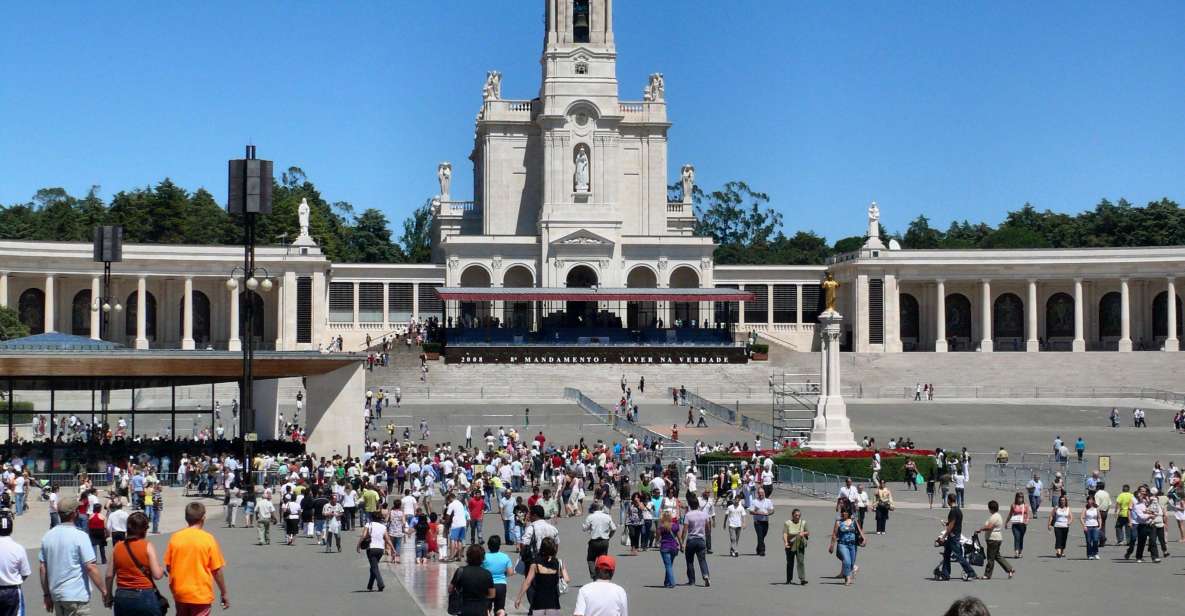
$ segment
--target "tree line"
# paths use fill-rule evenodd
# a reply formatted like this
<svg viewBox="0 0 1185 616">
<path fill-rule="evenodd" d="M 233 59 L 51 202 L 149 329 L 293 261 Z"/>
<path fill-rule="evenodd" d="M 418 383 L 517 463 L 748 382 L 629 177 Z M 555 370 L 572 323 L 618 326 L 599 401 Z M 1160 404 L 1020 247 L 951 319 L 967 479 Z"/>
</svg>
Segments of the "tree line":
<svg viewBox="0 0 1185 616">
<path fill-rule="evenodd" d="M 1175 246 L 1185 245 L 1185 210 L 1167 198 L 1139 207 L 1121 198 L 1116 204 L 1104 199 L 1092 209 L 1075 214 L 1040 211 L 1027 202 L 1018 210 L 1010 211 L 999 225 L 955 221 L 945 230 L 932 228 L 928 218 L 919 214 L 903 232 L 890 233 L 881 225 L 880 233 L 885 242 L 895 238 L 906 249 L 1010 249 Z M 843 237 L 829 244 L 826 239 L 810 230 L 800 230 L 789 236 L 784 233 L 782 215 L 770 205 L 770 196 L 750 188 L 744 181 L 731 181 L 717 191 L 705 192 L 696 186 L 692 197 L 697 217 L 696 235 L 716 240 L 715 261 L 720 264 L 823 264 L 829 256 L 858 250 L 868 236 Z M 682 197 L 679 185 L 671 185 L 667 191 L 672 201 Z"/>
<path fill-rule="evenodd" d="M 238 221 L 204 188 L 189 192 L 166 178 L 157 185 L 117 192 L 108 202 L 98 196 L 98 186 L 79 199 L 61 188 L 40 189 L 29 202 L 0 207 L 0 239 L 67 241 L 90 241 L 92 227 L 103 223 L 124 225 L 126 242 L 206 245 L 242 243 L 242 231 Z M 891 233 L 881 226 L 881 237 L 911 249 L 1128 247 L 1185 245 L 1185 211 L 1167 198 L 1140 207 L 1122 199 L 1115 203 L 1102 199 L 1093 209 L 1074 214 L 1040 211 L 1030 204 L 1008 213 L 999 225 L 956 220 L 945 230 L 932 227 L 929 218 L 918 215 L 903 232 Z M 297 208 L 304 198 L 310 205 L 310 233 L 331 261 L 351 263 L 425 263 L 430 261 L 432 214 L 430 199 L 404 220 L 397 239 L 386 216 L 375 208 L 356 213 L 349 202 L 326 200 L 299 167 L 291 167 L 274 180 L 272 214 L 260 218 L 257 229 L 258 240 L 269 245 L 294 241 L 299 232 Z M 867 237 L 848 236 L 831 243 L 812 230 L 799 230 L 788 236 L 783 229 L 783 215 L 770 205 L 771 197 L 736 179 L 709 193 L 696 186 L 692 198 L 697 218 L 695 234 L 716 240 L 715 261 L 720 264 L 822 264 L 831 256 L 859 249 Z M 682 200 L 680 184 L 667 187 L 671 201 Z"/>
<path fill-rule="evenodd" d="M 242 244 L 243 232 L 237 216 L 233 216 L 204 188 L 189 192 L 167 178 L 152 186 L 120 191 L 104 202 L 95 185 L 81 199 L 60 188 L 39 189 L 29 202 L 0 207 L 0 239 L 90 242 L 93 227 L 102 224 L 123 225 L 125 242 L 138 243 L 206 245 L 215 244 Z M 310 208 L 310 233 L 328 258 L 336 262 L 376 263 L 422 263 L 430 261 L 432 211 L 430 201 L 417 208 L 402 224 L 402 233 L 395 239 L 386 216 L 377 209 L 368 209 L 356 214 L 351 204 L 342 201 L 328 202 L 299 167 L 289 167 L 273 184 L 273 212 L 258 219 L 256 240 L 263 244 L 291 243 L 299 235 L 298 206 L 306 198 Z"/>
</svg>

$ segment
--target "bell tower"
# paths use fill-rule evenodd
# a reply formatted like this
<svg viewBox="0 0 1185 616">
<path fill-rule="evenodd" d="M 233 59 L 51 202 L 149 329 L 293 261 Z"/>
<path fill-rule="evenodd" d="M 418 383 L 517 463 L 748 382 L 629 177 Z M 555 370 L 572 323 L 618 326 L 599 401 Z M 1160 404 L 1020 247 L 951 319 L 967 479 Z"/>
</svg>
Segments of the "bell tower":
<svg viewBox="0 0 1185 616">
<path fill-rule="evenodd" d="M 617 102 L 616 55 L 613 31 L 613 0 L 544 0 L 547 31 L 542 60 L 543 75 L 540 97 L 546 104 L 554 101 L 555 97 L 564 97 L 568 103 L 575 98 L 602 98 L 596 104 L 606 103 L 602 113 L 611 114 L 609 105 L 615 107 Z"/>
<path fill-rule="evenodd" d="M 612 23 L 612 0 L 546 0 L 547 37 L 545 43 L 546 47 L 583 44 L 613 49 L 614 45 Z"/>
</svg>

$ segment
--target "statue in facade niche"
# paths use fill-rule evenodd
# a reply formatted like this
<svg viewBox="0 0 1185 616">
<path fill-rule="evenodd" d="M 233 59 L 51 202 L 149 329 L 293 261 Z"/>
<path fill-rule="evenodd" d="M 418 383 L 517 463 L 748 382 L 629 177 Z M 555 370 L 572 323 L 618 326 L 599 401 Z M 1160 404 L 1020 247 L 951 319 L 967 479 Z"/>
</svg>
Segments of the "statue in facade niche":
<svg viewBox="0 0 1185 616">
<path fill-rule="evenodd" d="M 482 91 L 483 101 L 501 100 L 501 86 L 502 74 L 498 71 L 487 71 L 487 78 Z"/>
<path fill-rule="evenodd" d="M 689 164 L 685 164 L 682 168 L 681 172 L 682 196 L 683 203 L 691 203 L 694 189 L 695 169 L 693 165 Z"/>
<path fill-rule="evenodd" d="M 451 163 L 447 162 L 443 162 L 438 165 L 438 171 L 437 173 L 440 191 L 440 197 L 442 201 L 447 201 L 450 194 L 451 180 Z"/>
<path fill-rule="evenodd" d="M 575 184 L 575 192 L 584 193 L 590 192 L 589 186 L 590 184 L 589 160 L 586 148 L 578 148 L 575 160 L 575 172 L 574 176 Z"/>
<path fill-rule="evenodd" d="M 871 238 L 879 238 L 879 223 L 880 215 L 879 208 L 876 202 L 874 200 L 868 209 L 868 231 L 867 235 Z"/>
<path fill-rule="evenodd" d="M 643 100 L 650 102 L 656 102 L 665 100 L 665 82 L 662 73 L 654 73 L 649 76 L 649 81 L 643 92 Z"/>
<path fill-rule="evenodd" d="M 305 198 L 303 198 L 298 208 L 298 216 L 300 237 L 306 237 L 309 235 L 310 217 L 310 208 Z"/>
</svg>

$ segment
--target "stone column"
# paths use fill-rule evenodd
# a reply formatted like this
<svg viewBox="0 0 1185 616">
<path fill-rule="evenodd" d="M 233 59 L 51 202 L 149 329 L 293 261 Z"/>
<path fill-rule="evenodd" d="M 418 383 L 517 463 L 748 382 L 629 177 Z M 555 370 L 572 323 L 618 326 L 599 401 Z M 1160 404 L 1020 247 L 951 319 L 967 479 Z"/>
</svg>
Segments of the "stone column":
<svg viewBox="0 0 1185 616">
<path fill-rule="evenodd" d="M 137 282 L 137 295 L 136 336 L 134 345 L 136 349 L 145 349 L 149 348 L 149 342 L 146 337 L 147 313 L 147 301 L 146 278 L 140 275 Z"/>
<path fill-rule="evenodd" d="M 803 314 L 803 284 L 796 284 L 796 321 L 798 324 L 802 324 L 806 322 Z"/>
<path fill-rule="evenodd" d="M 283 277 L 279 277 L 274 282 L 275 286 L 273 290 L 276 292 L 276 315 L 277 319 L 276 324 L 276 332 L 274 344 L 274 350 L 281 350 L 283 347 L 283 340 L 285 333 L 285 313 L 287 305 L 285 294 L 285 282 Z M 264 315 L 259 315 L 255 318 L 265 318 Z"/>
<path fill-rule="evenodd" d="M 774 285 L 770 284 L 767 284 L 767 326 L 769 331 L 773 331 L 774 319 Z"/>
<path fill-rule="evenodd" d="M 1118 351 L 1123 352 L 1131 352 L 1133 348 L 1131 337 L 1131 325 L 1129 278 L 1120 278 L 1121 304 L 1121 337 L 1118 343 Z"/>
<path fill-rule="evenodd" d="M 382 305 L 383 314 L 382 317 L 382 321 L 384 325 L 384 332 L 391 330 L 391 324 L 389 320 L 389 292 L 390 282 L 383 282 Z"/>
<path fill-rule="evenodd" d="M 1037 288 L 1037 283 L 1036 279 L 1029 279 L 1027 287 L 1027 298 L 1025 303 L 1026 311 L 1027 330 L 1026 347 L 1026 352 L 1040 352 L 1038 333 Z"/>
<path fill-rule="evenodd" d="M 55 294 L 55 276 L 51 274 L 46 276 L 45 283 L 45 295 L 44 318 L 43 326 L 46 333 L 52 332 L 56 331 L 55 324 L 55 309 L 56 305 Z"/>
<path fill-rule="evenodd" d="M 853 332 L 853 343 L 855 352 L 870 352 L 870 330 L 869 326 L 871 308 L 869 290 L 869 278 L 867 274 L 858 274 L 850 296 L 853 300 L 848 314 L 854 313 Z M 882 304 L 882 318 L 883 316 L 883 302 Z"/>
<path fill-rule="evenodd" d="M 312 313 L 311 328 L 313 349 L 320 347 L 328 343 L 327 330 L 327 318 L 328 302 L 325 273 L 321 271 L 315 271 L 312 276 L 311 295 Z"/>
<path fill-rule="evenodd" d="M 1167 277 L 1166 317 L 1167 333 L 1164 345 L 1164 351 L 1175 352 L 1179 350 L 1179 345 L 1176 316 L 1177 298 L 1176 292 L 1175 277 L 1171 276 Z"/>
<path fill-rule="evenodd" d="M 230 309 L 228 347 L 228 351 L 242 351 L 239 335 L 240 331 L 239 314 L 239 302 L 238 289 L 237 286 L 229 291 L 228 295 L 229 297 Z"/>
<path fill-rule="evenodd" d="M 845 451 L 858 449 L 846 412 L 846 404 L 842 395 L 841 384 L 839 340 L 841 335 L 843 317 L 837 312 L 830 310 L 819 316 L 819 322 L 822 329 L 822 350 L 821 357 L 822 389 L 819 396 L 809 442 L 811 449 L 825 451 Z"/>
<path fill-rule="evenodd" d="M 946 337 L 945 312 L 945 287 L 943 278 L 936 280 L 936 327 L 935 352 L 947 352 L 948 348 Z"/>
<path fill-rule="evenodd" d="M 412 309 L 412 321 L 418 321 L 419 317 L 419 282 L 413 282 Z"/>
<path fill-rule="evenodd" d="M 1084 337 L 1084 307 L 1083 284 L 1082 278 L 1074 278 L 1074 339 L 1072 343 L 1072 352 L 1084 352 L 1086 348 Z"/>
<path fill-rule="evenodd" d="M 191 276 L 187 276 L 184 280 L 183 303 L 182 344 L 182 350 L 191 350 L 195 348 L 195 341 L 193 337 L 193 280 Z"/>
<path fill-rule="evenodd" d="M 993 352 L 992 315 L 992 302 L 990 280 L 985 278 L 981 282 L 981 337 L 980 352 Z"/>
<path fill-rule="evenodd" d="M 283 324 L 282 349 L 278 346 L 278 350 L 295 350 L 297 346 L 297 273 L 293 271 L 288 271 L 284 273 L 282 288 L 282 304 L 283 308 L 278 316 L 278 321 Z"/>
<path fill-rule="evenodd" d="M 0 307 L 8 307 L 8 272 L 0 272 Z"/>
<path fill-rule="evenodd" d="M 895 274 L 885 274 L 883 281 L 883 321 L 884 351 L 898 353 L 903 351 L 900 332 L 900 284 Z"/>
<path fill-rule="evenodd" d="M 359 296 L 360 292 L 360 282 L 353 282 L 353 326 L 355 330 L 359 328 L 360 298 Z"/>
<path fill-rule="evenodd" d="M 100 300 L 101 296 L 101 276 L 93 276 L 91 283 L 91 301 L 90 322 L 89 327 L 91 339 L 97 340 L 101 339 L 102 300 Z"/>
</svg>

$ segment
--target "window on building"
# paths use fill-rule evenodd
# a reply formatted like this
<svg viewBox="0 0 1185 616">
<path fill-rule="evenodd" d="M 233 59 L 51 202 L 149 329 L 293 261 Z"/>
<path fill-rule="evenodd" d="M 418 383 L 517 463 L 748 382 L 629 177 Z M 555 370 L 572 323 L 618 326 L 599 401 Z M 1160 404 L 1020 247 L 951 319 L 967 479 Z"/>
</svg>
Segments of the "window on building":
<svg viewBox="0 0 1185 616">
<path fill-rule="evenodd" d="M 296 343 L 312 343 L 312 277 L 298 277 L 297 282 L 297 294 L 296 298 L 297 322 Z"/>
<path fill-rule="evenodd" d="M 747 323 L 766 323 L 768 320 L 768 287 L 764 284 L 759 284 L 755 285 L 745 285 L 744 290 L 752 293 L 756 296 L 754 301 L 748 301 L 744 303 L 744 315 Z"/>
<path fill-rule="evenodd" d="M 354 287 L 353 283 L 343 282 L 331 282 L 329 290 L 329 322 L 353 322 L 354 317 L 353 313 L 354 301 Z"/>
<path fill-rule="evenodd" d="M 797 285 L 774 285 L 774 323 L 797 323 Z"/>
<path fill-rule="evenodd" d="M 390 283 L 388 286 L 388 320 L 392 323 L 405 323 L 411 319 L 413 312 L 413 283 Z"/>
<path fill-rule="evenodd" d="M 380 323 L 384 321 L 383 309 L 384 283 L 361 283 L 359 286 L 359 322 L 364 323 Z"/>
</svg>

